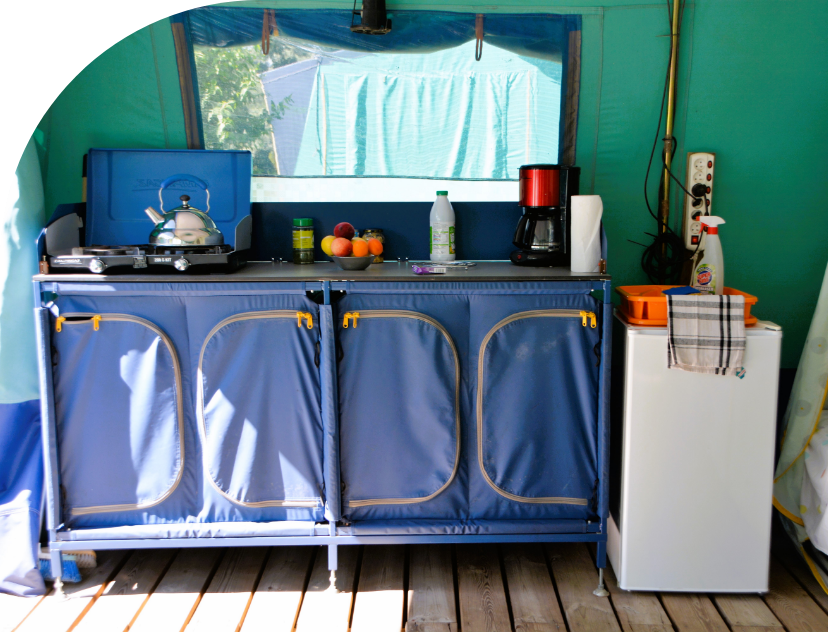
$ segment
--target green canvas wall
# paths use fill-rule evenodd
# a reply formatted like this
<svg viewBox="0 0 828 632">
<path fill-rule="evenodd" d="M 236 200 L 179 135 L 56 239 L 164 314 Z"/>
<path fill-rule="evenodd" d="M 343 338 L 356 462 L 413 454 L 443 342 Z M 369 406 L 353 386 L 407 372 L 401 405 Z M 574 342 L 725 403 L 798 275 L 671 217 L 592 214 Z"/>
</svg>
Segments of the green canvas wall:
<svg viewBox="0 0 828 632">
<path fill-rule="evenodd" d="M 717 153 L 715 208 L 728 222 L 721 232 L 727 267 L 727 284 L 759 296 L 756 314 L 784 326 L 783 367 L 796 367 L 828 259 L 828 224 L 823 217 L 828 193 L 824 147 L 828 132 L 828 59 L 822 27 L 828 22 L 828 4 L 820 0 L 700 0 L 687 4 L 683 25 L 676 134 L 679 139 L 675 170 L 682 182 L 686 151 L 711 151 Z M 577 12 L 583 14 L 582 83 L 578 130 L 577 162 L 583 169 L 582 192 L 602 195 L 610 247 L 610 270 L 617 286 L 647 282 L 639 266 L 641 248 L 627 240 L 647 242 L 644 232 L 654 232 L 655 224 L 644 207 L 642 191 L 644 173 L 654 135 L 669 44 L 666 10 L 663 0 L 629 2 L 605 0 L 600 7 L 587 0 L 505 0 L 493 6 L 445 0 L 439 4 L 389 2 L 389 8 L 496 12 Z M 80 200 L 80 158 L 89 147 L 185 147 L 183 116 L 169 22 L 163 20 L 132 35 L 100 56 L 60 95 L 37 132 L 44 151 L 47 211 L 57 203 Z M 236 2 L 236 6 L 270 7 L 351 8 L 352 1 L 303 2 Z M 672 216 L 678 229 L 682 211 L 674 202 Z"/>
<path fill-rule="evenodd" d="M 139 30 L 100 55 L 73 80 L 54 102 L 39 126 L 36 137 L 45 149 L 44 171 L 47 213 L 52 213 L 56 204 L 82 201 L 82 157 L 90 147 L 171 148 L 186 148 L 184 120 L 172 33 L 167 19 Z"/>
</svg>

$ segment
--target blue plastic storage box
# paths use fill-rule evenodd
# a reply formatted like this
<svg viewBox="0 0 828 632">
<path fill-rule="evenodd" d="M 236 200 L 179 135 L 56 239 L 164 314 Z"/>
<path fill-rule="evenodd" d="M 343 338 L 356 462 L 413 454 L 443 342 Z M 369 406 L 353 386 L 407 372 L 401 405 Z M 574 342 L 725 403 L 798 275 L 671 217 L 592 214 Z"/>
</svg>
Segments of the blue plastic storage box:
<svg viewBox="0 0 828 632">
<path fill-rule="evenodd" d="M 210 190 L 209 214 L 223 234 L 225 243 L 235 247 L 235 227 L 250 211 L 250 195 L 252 171 L 251 153 L 247 151 L 178 150 L 89 149 L 87 166 L 87 212 L 86 245 L 127 245 L 147 243 L 153 226 L 144 212 L 145 207 L 152 206 L 159 211 L 159 187 L 166 178 L 178 174 L 189 174 L 205 182 Z M 178 181 L 163 191 L 164 210 L 169 210 L 181 205 L 180 196 L 185 194 L 191 197 L 190 205 L 203 211 L 207 210 L 207 194 L 195 182 Z"/>
</svg>

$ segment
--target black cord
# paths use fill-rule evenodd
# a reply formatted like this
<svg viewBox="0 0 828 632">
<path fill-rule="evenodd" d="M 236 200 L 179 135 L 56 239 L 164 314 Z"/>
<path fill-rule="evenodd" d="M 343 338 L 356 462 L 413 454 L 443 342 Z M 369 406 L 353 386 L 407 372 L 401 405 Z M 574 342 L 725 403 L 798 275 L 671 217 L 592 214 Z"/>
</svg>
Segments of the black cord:
<svg viewBox="0 0 828 632">
<path fill-rule="evenodd" d="M 645 203 L 650 214 L 657 221 L 658 231 L 651 244 L 647 246 L 642 254 L 641 267 L 652 283 L 675 283 L 680 276 L 684 263 L 693 258 L 698 251 L 699 245 L 688 257 L 684 241 L 650 206 L 648 195 L 648 180 L 660 134 L 665 104 L 669 86 L 670 64 L 672 57 L 673 37 L 671 42 L 658 123 L 644 182 L 644 191 Z M 662 149 L 661 161 L 662 165 L 659 189 L 659 199 L 663 198 L 664 184 L 663 175 L 665 171 L 678 183 L 681 189 L 695 200 L 699 198 L 688 191 L 678 180 L 667 166 L 665 153 Z M 686 0 L 681 5 L 677 32 L 674 37 L 679 37 Z M 672 13 L 670 0 L 666 0 L 669 26 L 672 36 Z M 675 153 L 677 146 L 673 135 L 671 146 L 671 158 Z"/>
</svg>

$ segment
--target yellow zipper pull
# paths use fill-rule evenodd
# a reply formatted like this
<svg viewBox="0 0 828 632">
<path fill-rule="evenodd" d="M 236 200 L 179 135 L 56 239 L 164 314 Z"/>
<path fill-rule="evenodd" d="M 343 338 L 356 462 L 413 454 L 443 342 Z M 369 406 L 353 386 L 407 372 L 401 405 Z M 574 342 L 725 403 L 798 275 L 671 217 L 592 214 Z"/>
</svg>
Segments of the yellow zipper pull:
<svg viewBox="0 0 828 632">
<path fill-rule="evenodd" d="M 61 316 L 56 319 L 55 325 L 55 329 L 57 333 L 62 331 L 62 324 L 65 320 L 66 322 L 66 317 Z"/>
<path fill-rule="evenodd" d="M 587 324 L 588 312 L 584 311 L 580 311 L 580 315 L 582 319 L 582 326 L 586 328 Z"/>
<path fill-rule="evenodd" d="M 102 317 L 101 315 L 96 315 L 92 317 L 93 327 L 94 331 L 98 331 Z"/>
<path fill-rule="evenodd" d="M 596 328 L 597 326 L 597 317 L 595 313 L 590 311 L 589 315 L 591 320 L 591 328 Z"/>
<path fill-rule="evenodd" d="M 297 311 L 296 315 L 297 317 L 297 327 L 300 328 L 301 328 L 302 324 L 302 312 Z"/>
<path fill-rule="evenodd" d="M 344 315 L 343 325 L 344 329 L 350 327 L 348 322 L 351 318 L 354 328 L 358 327 L 357 326 L 357 320 L 360 315 L 359 312 L 349 312 Z"/>
<path fill-rule="evenodd" d="M 306 318 L 307 329 L 313 329 L 313 320 L 312 315 L 310 312 L 306 312 L 302 315 Z"/>
</svg>

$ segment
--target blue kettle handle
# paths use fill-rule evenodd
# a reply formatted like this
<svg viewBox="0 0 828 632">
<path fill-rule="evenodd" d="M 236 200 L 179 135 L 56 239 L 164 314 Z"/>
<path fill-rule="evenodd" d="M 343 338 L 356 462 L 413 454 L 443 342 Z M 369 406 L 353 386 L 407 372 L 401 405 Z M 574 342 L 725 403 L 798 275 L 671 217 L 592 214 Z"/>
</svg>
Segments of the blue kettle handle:
<svg viewBox="0 0 828 632">
<path fill-rule="evenodd" d="M 167 178 L 161 183 L 160 187 L 161 191 L 165 189 L 175 182 L 184 181 L 188 181 L 193 183 L 200 187 L 203 190 L 207 190 L 208 186 L 203 180 L 195 176 L 187 174 L 176 174 Z"/>
</svg>

